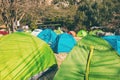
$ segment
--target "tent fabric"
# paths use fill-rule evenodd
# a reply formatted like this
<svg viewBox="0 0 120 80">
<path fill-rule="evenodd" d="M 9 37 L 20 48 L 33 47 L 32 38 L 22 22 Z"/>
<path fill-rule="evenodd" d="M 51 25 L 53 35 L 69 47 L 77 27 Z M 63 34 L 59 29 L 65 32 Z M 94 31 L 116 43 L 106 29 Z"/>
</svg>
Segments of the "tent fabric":
<svg viewBox="0 0 120 80">
<path fill-rule="evenodd" d="M 100 33 L 104 35 L 104 32 L 103 31 L 98 29 L 99 30 L 91 30 L 89 33 L 89 35 L 93 35 L 98 36 L 99 33 L 100 35 Z"/>
<path fill-rule="evenodd" d="M 70 52 L 76 43 L 76 41 L 73 36 L 67 33 L 63 33 L 63 34 L 58 35 L 55 41 L 51 46 L 51 47 L 55 53 L 69 52 Z"/>
<path fill-rule="evenodd" d="M 5 35 L 10 34 L 6 31 L 1 31 L 0 29 L 0 35 Z"/>
<path fill-rule="evenodd" d="M 54 30 L 54 32 L 58 35 L 64 33 L 59 30 Z"/>
<path fill-rule="evenodd" d="M 63 32 L 59 26 L 57 30 L 54 30 L 54 32 L 58 35 L 63 33 Z"/>
<path fill-rule="evenodd" d="M 83 30 L 81 30 L 77 33 L 77 37 L 83 37 L 87 35 L 87 31 Z"/>
<path fill-rule="evenodd" d="M 76 32 L 74 31 L 69 31 L 68 34 L 70 34 L 74 37 L 76 37 Z"/>
<path fill-rule="evenodd" d="M 29 80 L 53 80 L 54 77 L 58 69 L 59 68 L 55 65 L 56 66 L 53 66 L 50 68 L 40 76 L 38 75 L 40 77 L 37 78 L 33 78 Z"/>
<path fill-rule="evenodd" d="M 38 37 L 46 42 L 51 45 L 55 40 L 57 36 L 57 34 L 53 31 L 50 29 L 46 29 L 44 30 L 39 34 L 36 36 Z"/>
<path fill-rule="evenodd" d="M 37 29 L 33 30 L 31 34 L 35 36 L 37 36 L 41 31 L 42 33 L 42 29 Z"/>
<path fill-rule="evenodd" d="M 14 33 L 4 36 L 0 38 L 0 80 L 27 80 L 31 78 L 33 76 L 39 73 L 43 72 L 50 67 L 57 64 L 56 61 L 54 54 L 50 47 L 43 41 L 36 37 L 31 35 L 32 34 L 24 33 L 23 33 L 18 32 Z"/>
<path fill-rule="evenodd" d="M 120 36 L 119 35 L 116 35 L 112 36 L 107 36 L 101 37 L 104 39 L 110 43 L 110 44 L 118 53 L 120 56 Z"/>
<path fill-rule="evenodd" d="M 116 51 L 112 48 L 108 42 L 101 38 L 92 36 L 87 36 L 85 37 L 79 41 L 78 42 L 78 43 L 72 50 L 68 55 L 67 57 L 61 65 L 59 70 L 57 72 L 54 78 L 54 80 L 120 80 L 120 57 L 118 56 Z"/>
</svg>

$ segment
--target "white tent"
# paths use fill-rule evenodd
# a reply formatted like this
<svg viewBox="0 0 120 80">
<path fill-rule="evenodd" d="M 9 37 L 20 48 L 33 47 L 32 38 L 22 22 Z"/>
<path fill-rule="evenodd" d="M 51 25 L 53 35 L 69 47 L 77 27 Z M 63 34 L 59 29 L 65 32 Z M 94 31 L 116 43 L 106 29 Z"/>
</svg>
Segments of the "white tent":
<svg viewBox="0 0 120 80">
<path fill-rule="evenodd" d="M 42 33 L 42 29 L 35 29 L 31 34 L 35 36 L 37 36 L 41 31 Z"/>
</svg>

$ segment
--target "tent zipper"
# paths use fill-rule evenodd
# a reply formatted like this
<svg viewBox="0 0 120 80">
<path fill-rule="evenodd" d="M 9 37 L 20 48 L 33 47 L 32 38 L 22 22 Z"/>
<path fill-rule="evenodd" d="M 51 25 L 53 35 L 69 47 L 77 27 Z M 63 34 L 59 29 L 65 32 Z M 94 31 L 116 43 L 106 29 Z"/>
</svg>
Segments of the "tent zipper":
<svg viewBox="0 0 120 80">
<path fill-rule="evenodd" d="M 87 64 L 86 65 L 86 71 L 85 76 L 85 80 L 88 80 L 90 67 L 90 64 L 92 57 L 94 49 L 94 46 L 90 46 L 90 50 L 88 56 Z"/>
</svg>

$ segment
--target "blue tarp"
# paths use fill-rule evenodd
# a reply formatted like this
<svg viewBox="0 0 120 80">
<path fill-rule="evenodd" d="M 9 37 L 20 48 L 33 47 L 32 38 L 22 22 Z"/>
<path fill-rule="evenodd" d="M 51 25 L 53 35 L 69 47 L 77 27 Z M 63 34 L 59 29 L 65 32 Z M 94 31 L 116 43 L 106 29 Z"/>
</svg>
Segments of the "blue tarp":
<svg viewBox="0 0 120 80">
<path fill-rule="evenodd" d="M 63 33 L 59 35 L 58 35 L 55 41 L 52 45 L 53 46 L 51 46 L 54 52 L 57 53 L 66 52 L 70 52 L 76 43 L 76 41 L 73 36 L 67 33 Z"/>
<path fill-rule="evenodd" d="M 57 34 L 53 31 L 50 29 L 46 29 L 44 30 L 39 34 L 36 36 L 38 37 L 46 42 L 51 45 L 55 40 L 57 36 Z"/>
<path fill-rule="evenodd" d="M 120 56 L 120 36 L 116 35 L 112 36 L 107 36 L 101 37 L 104 39 L 110 43 L 110 44 L 118 53 Z"/>
</svg>

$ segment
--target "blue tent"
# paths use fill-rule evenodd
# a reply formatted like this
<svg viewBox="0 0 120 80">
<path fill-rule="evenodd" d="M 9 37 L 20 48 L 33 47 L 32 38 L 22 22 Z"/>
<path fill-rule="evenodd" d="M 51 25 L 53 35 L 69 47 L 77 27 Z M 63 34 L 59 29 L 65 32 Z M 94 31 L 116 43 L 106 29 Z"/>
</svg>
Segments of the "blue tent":
<svg viewBox="0 0 120 80">
<path fill-rule="evenodd" d="M 116 35 L 112 36 L 104 36 L 103 39 L 104 39 L 110 43 L 110 44 L 118 53 L 120 56 L 120 36 Z"/>
<path fill-rule="evenodd" d="M 59 35 L 58 35 L 55 41 L 51 46 L 54 52 L 57 53 L 66 52 L 70 52 L 72 48 L 73 48 L 76 43 L 76 41 L 73 36 L 67 33 L 63 33 Z"/>
<path fill-rule="evenodd" d="M 57 36 L 57 34 L 53 31 L 50 29 L 46 29 L 44 30 L 36 36 L 38 37 L 46 42 L 51 45 L 55 40 Z"/>
</svg>

